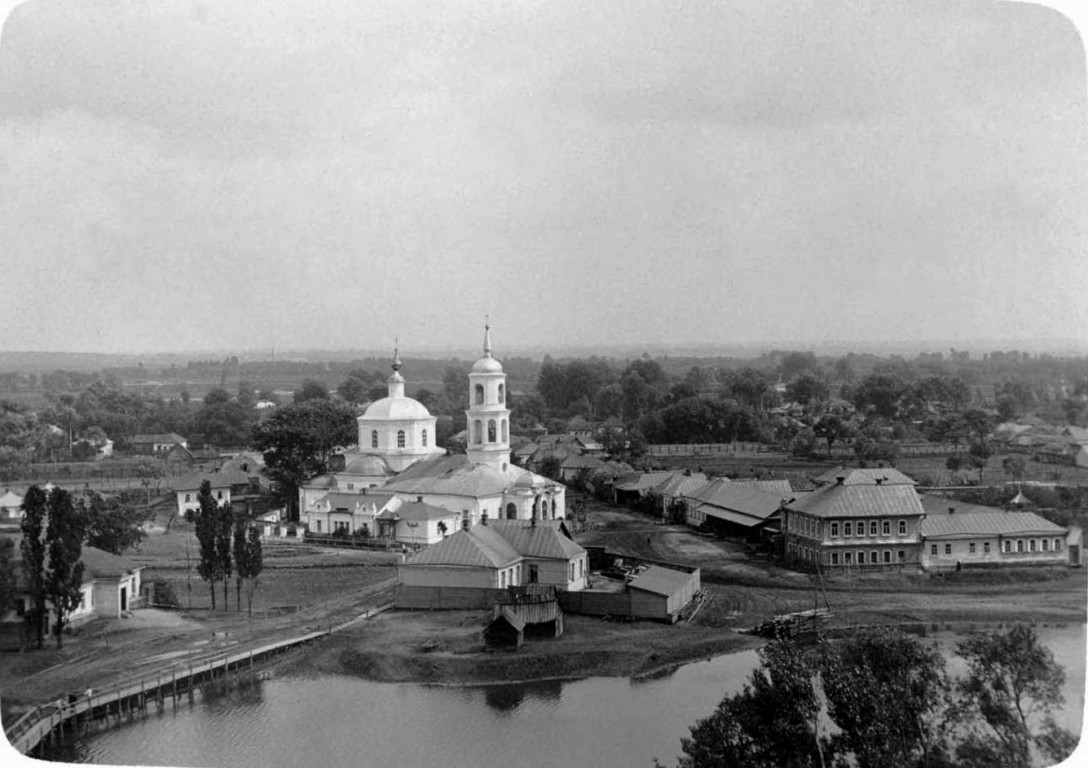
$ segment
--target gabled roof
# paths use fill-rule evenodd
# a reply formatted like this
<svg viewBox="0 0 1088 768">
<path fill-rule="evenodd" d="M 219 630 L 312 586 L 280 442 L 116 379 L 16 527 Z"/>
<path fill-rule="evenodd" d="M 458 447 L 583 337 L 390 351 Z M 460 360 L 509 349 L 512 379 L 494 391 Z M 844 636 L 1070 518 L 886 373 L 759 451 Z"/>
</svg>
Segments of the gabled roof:
<svg viewBox="0 0 1088 768">
<path fill-rule="evenodd" d="M 472 530 L 478 530 L 482 527 L 490 528 L 504 539 L 521 555 L 529 557 L 567 560 L 585 554 L 585 550 L 566 535 L 566 530 L 561 521 L 537 521 L 535 526 L 529 520 L 495 520 L 488 522 L 486 526 L 478 526 Z"/>
<path fill-rule="evenodd" d="M 792 497 L 794 493 L 792 486 L 791 481 L 787 479 L 768 479 L 743 478 L 732 480 L 732 485 L 737 486 L 744 486 L 751 487 L 766 493 L 778 494 L 781 497 Z"/>
<path fill-rule="evenodd" d="M 395 496 L 389 493 L 371 492 L 365 494 L 349 492 L 330 491 L 312 502 L 311 508 L 323 502 L 330 506 L 330 510 L 345 509 L 353 513 L 357 505 L 361 504 L 368 508 L 373 503 L 379 511 Z"/>
<path fill-rule="evenodd" d="M 532 455 L 540 446 L 533 442 L 529 442 L 513 449 L 511 453 L 515 456 L 523 457 Z"/>
<path fill-rule="evenodd" d="M 559 466 L 563 469 L 583 469 L 587 468 L 594 469 L 604 466 L 604 462 L 592 456 L 578 455 L 571 455 L 564 458 Z"/>
<path fill-rule="evenodd" d="M 128 559 L 94 547 L 83 546 L 80 558 L 84 565 L 84 572 L 95 578 L 116 577 L 122 576 L 129 572 L 140 570 L 142 566 Z"/>
<path fill-rule="evenodd" d="M 441 507 L 423 502 L 406 502 L 390 513 L 393 517 L 408 521 L 419 522 L 424 522 L 444 519 L 452 517 L 459 517 L 458 513 Z"/>
<path fill-rule="evenodd" d="M 765 520 L 779 510 L 784 499 L 780 494 L 770 493 L 722 478 L 708 483 L 688 494 L 688 501 L 692 508 L 707 514 L 714 514 L 714 510 L 723 510 L 740 513 L 754 521 L 744 523 L 751 524 Z M 743 522 L 730 516 L 723 516 L 732 522 Z"/>
<path fill-rule="evenodd" d="M 892 467 L 880 468 L 852 468 L 840 467 L 840 468 L 829 471 L 815 478 L 816 482 L 826 484 L 837 484 L 839 476 L 843 478 L 843 485 L 916 485 L 916 481 Z"/>
<path fill-rule="evenodd" d="M 623 475 L 617 478 L 613 485 L 616 490 L 627 491 L 637 491 L 648 490 L 666 480 L 674 475 L 683 473 L 658 471 L 645 473 L 636 472 Z"/>
<path fill-rule="evenodd" d="M 470 531 L 460 530 L 421 551 L 409 560 L 405 565 L 443 565 L 469 567 L 502 568 L 521 560 L 522 556 L 499 535 L 487 526 L 477 526 Z"/>
<path fill-rule="evenodd" d="M 652 492 L 659 495 L 668 497 L 687 496 L 692 491 L 707 484 L 707 475 L 697 472 L 690 475 L 678 474 L 673 475 L 652 487 Z"/>
<path fill-rule="evenodd" d="M 217 472 L 196 472 L 182 477 L 172 483 L 175 491 L 198 491 L 206 478 L 214 489 L 228 488 L 235 485 L 248 485 L 251 475 L 240 471 L 221 471 Z"/>
<path fill-rule="evenodd" d="M 915 516 L 925 514 L 919 496 L 912 485 L 859 485 L 834 484 L 825 486 L 799 497 L 786 505 L 786 509 L 822 517 L 868 517 L 891 516 Z"/>
<path fill-rule="evenodd" d="M 519 632 L 524 630 L 526 621 L 503 605 L 491 623 L 492 626 L 500 619 L 504 620 L 514 629 Z"/>
<path fill-rule="evenodd" d="M 1088 443 L 1088 428 L 1070 425 L 1063 430 L 1063 433 L 1069 436 L 1078 443 L 1084 444 Z"/>
<path fill-rule="evenodd" d="M 1068 530 L 1031 512 L 1007 512 L 992 508 L 987 511 L 960 512 L 928 515 L 920 523 L 921 535 L 926 538 L 964 538 L 990 536 L 1064 536 Z"/>
<path fill-rule="evenodd" d="M 669 596 L 686 586 L 691 581 L 691 574 L 676 570 L 655 565 L 651 565 L 628 584 L 629 588 L 641 590 L 661 595 Z"/>
</svg>

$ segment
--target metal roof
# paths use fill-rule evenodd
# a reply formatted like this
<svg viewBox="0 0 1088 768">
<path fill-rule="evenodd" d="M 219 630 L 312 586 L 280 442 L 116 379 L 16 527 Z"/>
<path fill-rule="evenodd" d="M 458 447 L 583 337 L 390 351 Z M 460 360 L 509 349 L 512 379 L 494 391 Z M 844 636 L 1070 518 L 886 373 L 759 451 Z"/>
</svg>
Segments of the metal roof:
<svg viewBox="0 0 1088 768">
<path fill-rule="evenodd" d="M 731 480 L 733 486 L 750 486 L 767 493 L 777 494 L 781 497 L 791 497 L 795 494 L 790 480 L 786 479 L 756 479 L 743 478 Z"/>
<path fill-rule="evenodd" d="M 922 519 L 920 527 L 921 535 L 925 538 L 949 538 L 999 536 L 1063 536 L 1068 530 L 1031 512 L 1008 512 L 996 509 L 988 511 L 959 512 L 928 515 Z"/>
<path fill-rule="evenodd" d="M 851 468 L 842 467 L 829 471 L 817 477 L 815 482 L 833 484 L 837 482 L 838 477 L 843 477 L 842 485 L 916 485 L 916 481 L 892 467 L 872 468 Z"/>
<path fill-rule="evenodd" d="M 821 517 L 915 516 L 925 514 L 919 496 L 912 485 L 835 485 L 825 486 L 799 497 L 786 505 L 787 509 Z"/>
<path fill-rule="evenodd" d="M 617 478 L 613 485 L 616 490 L 629 491 L 636 491 L 647 490 L 657 485 L 675 475 L 682 475 L 682 473 L 674 472 L 657 472 L 643 473 L 635 472 Z"/>
<path fill-rule="evenodd" d="M 501 537 L 487 526 L 477 526 L 469 531 L 461 530 L 422 550 L 408 561 L 405 565 L 444 565 L 470 567 L 501 568 L 512 565 L 523 557 Z"/>
<path fill-rule="evenodd" d="M 652 487 L 652 492 L 664 496 L 672 497 L 689 495 L 691 491 L 703 486 L 707 483 L 707 476 L 702 473 L 693 473 L 689 475 L 681 474 L 672 476 Z"/>
<path fill-rule="evenodd" d="M 723 478 L 708 483 L 688 494 L 689 503 L 694 502 L 692 508 L 711 515 L 711 509 L 729 510 L 742 513 L 759 521 L 765 520 L 779 509 L 785 499 L 781 494 L 771 493 L 740 483 L 733 483 Z"/>
<path fill-rule="evenodd" d="M 477 530 L 482 527 L 487 527 L 497 533 L 517 551 L 524 556 L 566 560 L 585 554 L 586 550 L 565 535 L 561 521 L 538 521 L 534 527 L 531 521 L 523 520 L 495 520 L 488 522 L 486 526 L 478 526 L 471 530 Z"/>
<path fill-rule="evenodd" d="M 405 502 L 392 513 L 401 519 L 412 521 L 427 521 L 438 520 L 453 517 L 459 517 L 458 513 L 447 509 L 423 502 Z"/>
<path fill-rule="evenodd" d="M 539 479 L 541 485 L 555 485 L 552 481 L 513 465 L 509 465 L 506 472 L 481 464 L 473 464 L 465 454 L 454 454 L 421 461 L 411 465 L 391 481 L 382 486 L 383 490 L 406 494 L 439 494 L 479 498 L 501 494 L 521 478 Z"/>
<path fill-rule="evenodd" d="M 669 596 L 686 587 L 691 579 L 691 574 L 659 566 L 651 565 L 631 581 L 628 586 L 632 589 L 637 589 L 657 594 Z"/>
</svg>

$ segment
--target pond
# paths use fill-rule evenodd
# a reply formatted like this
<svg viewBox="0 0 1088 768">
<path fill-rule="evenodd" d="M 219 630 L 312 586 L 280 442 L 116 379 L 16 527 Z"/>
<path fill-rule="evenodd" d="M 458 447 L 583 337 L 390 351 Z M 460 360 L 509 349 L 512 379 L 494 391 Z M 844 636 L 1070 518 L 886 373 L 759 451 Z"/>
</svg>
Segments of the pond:
<svg viewBox="0 0 1088 768">
<path fill-rule="evenodd" d="M 511 764 L 568 766 L 578 764 L 652 766 L 655 756 L 666 763 L 674 761 L 692 722 L 710 713 L 725 694 L 739 690 L 758 659 L 752 650 L 689 664 L 652 679 L 599 678 L 497 686 L 445 687 L 370 682 L 345 675 L 286 676 L 250 683 L 224 692 L 199 694 L 193 706 L 183 705 L 121 727 L 73 738 L 48 757 L 77 762 L 246 768 L 274 768 L 278 766 L 441 765 L 506 768 Z M 1085 626 L 1041 628 L 1040 634 L 1067 671 L 1067 706 L 1059 723 L 1079 733 L 1084 702 Z M 955 636 L 939 635 L 943 648 L 950 649 Z"/>
</svg>

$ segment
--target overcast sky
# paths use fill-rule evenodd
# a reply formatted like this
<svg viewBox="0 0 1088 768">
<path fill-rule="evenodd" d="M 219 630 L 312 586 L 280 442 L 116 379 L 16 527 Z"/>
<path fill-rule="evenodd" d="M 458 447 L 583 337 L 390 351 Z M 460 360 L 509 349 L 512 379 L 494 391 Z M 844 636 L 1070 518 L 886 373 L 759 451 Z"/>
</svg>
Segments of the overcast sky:
<svg viewBox="0 0 1088 768">
<path fill-rule="evenodd" d="M 977 0 L 842 2 L 827 0 L 547 0 L 387 0 L 0 0 L 0 286 L 0 349 L 103 351 L 287 348 L 385 348 L 399 335 L 402 350 L 474 346 L 489 312 L 496 348 L 556 344 L 1008 338 L 1084 338 L 1088 332 L 1088 118 L 1084 45 L 1072 21 L 1045 6 Z"/>
</svg>

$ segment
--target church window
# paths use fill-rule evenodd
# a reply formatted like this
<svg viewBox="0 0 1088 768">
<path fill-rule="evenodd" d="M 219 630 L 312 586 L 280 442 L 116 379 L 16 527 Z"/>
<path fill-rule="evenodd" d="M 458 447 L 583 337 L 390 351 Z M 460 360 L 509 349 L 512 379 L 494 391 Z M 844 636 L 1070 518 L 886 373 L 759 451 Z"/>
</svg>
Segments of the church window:
<svg viewBox="0 0 1088 768">
<path fill-rule="evenodd" d="M 482 443 L 482 422 L 477 419 L 474 423 L 474 443 Z"/>
<path fill-rule="evenodd" d="M 498 386 L 498 400 L 501 404 L 505 402 L 504 395 L 504 385 L 500 383 Z"/>
<path fill-rule="evenodd" d="M 556 515 L 556 510 L 557 508 L 556 501 L 553 499 L 551 503 L 551 515 L 552 519 L 555 519 Z"/>
<path fill-rule="evenodd" d="M 378 433 L 376 429 L 371 432 L 371 448 L 378 448 L 379 445 L 378 440 Z"/>
<path fill-rule="evenodd" d="M 512 520 L 517 518 L 517 514 L 516 505 L 513 503 L 508 503 L 506 507 L 506 518 Z"/>
<path fill-rule="evenodd" d="M 421 437 L 422 441 L 422 446 L 427 448 L 428 444 L 428 434 L 426 429 L 423 429 Z"/>
<path fill-rule="evenodd" d="M 397 448 L 405 448 L 405 433 L 402 429 L 397 432 Z"/>
<path fill-rule="evenodd" d="M 475 400 L 476 404 L 482 404 L 484 401 L 484 388 L 482 384 L 475 384 Z"/>
<path fill-rule="evenodd" d="M 509 439 L 508 434 L 508 424 L 507 420 L 503 419 L 501 423 L 502 439 L 503 443 L 508 442 Z"/>
<path fill-rule="evenodd" d="M 495 420 L 489 420 L 488 425 L 488 442 L 492 443 L 496 442 L 496 424 Z"/>
</svg>

